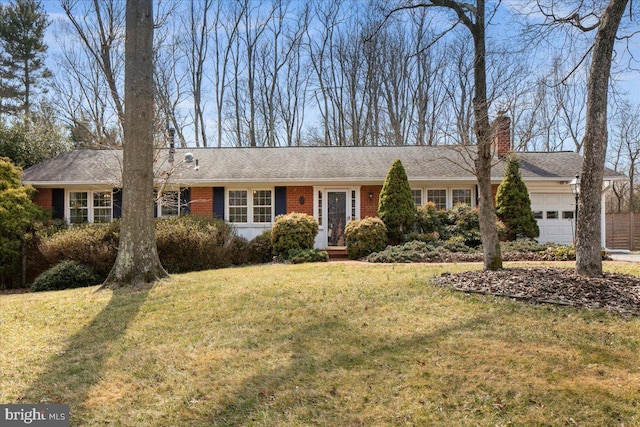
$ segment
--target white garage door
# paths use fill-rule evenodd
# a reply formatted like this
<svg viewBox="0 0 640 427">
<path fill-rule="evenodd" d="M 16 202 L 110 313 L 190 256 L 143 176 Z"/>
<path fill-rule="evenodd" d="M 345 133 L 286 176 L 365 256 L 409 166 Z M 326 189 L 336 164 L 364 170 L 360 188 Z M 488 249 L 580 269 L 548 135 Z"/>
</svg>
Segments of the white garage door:
<svg viewBox="0 0 640 427">
<path fill-rule="evenodd" d="M 574 226 L 575 198 L 572 194 L 534 193 L 531 196 L 531 206 L 538 223 L 540 234 L 538 241 L 543 242 L 553 242 L 563 244 L 573 244 L 574 240 Z"/>
</svg>

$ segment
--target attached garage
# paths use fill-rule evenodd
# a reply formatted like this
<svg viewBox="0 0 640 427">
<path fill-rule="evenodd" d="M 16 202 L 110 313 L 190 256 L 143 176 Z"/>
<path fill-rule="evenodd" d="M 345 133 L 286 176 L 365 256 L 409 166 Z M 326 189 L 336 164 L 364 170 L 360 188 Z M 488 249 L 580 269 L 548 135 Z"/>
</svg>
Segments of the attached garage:
<svg viewBox="0 0 640 427">
<path fill-rule="evenodd" d="M 552 193 L 531 193 L 531 207 L 538 224 L 540 232 L 538 241 L 543 242 L 552 242 L 564 244 L 573 244 L 574 240 L 575 226 L 574 220 L 575 210 L 575 199 L 572 194 Z"/>
</svg>

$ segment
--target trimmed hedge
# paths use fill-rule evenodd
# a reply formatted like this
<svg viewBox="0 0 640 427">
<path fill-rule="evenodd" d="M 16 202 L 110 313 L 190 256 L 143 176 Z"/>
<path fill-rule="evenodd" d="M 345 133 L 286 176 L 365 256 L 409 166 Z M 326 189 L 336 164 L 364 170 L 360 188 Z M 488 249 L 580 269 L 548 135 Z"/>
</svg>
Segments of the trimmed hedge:
<svg viewBox="0 0 640 427">
<path fill-rule="evenodd" d="M 76 261 L 64 260 L 43 273 L 35 279 L 31 286 L 32 291 L 43 291 L 69 289 L 74 288 L 91 286 L 99 284 L 105 279 L 98 275 L 89 267 Z"/>
<path fill-rule="evenodd" d="M 354 259 L 359 259 L 369 255 L 369 254 L 383 250 L 386 246 L 388 241 L 387 234 L 387 229 L 383 221 L 379 218 L 368 217 L 363 219 L 349 222 L 345 228 L 346 244 L 349 258 Z"/>
<path fill-rule="evenodd" d="M 313 217 L 302 213 L 291 213 L 276 217 L 271 233 L 271 239 L 274 255 L 287 258 L 290 250 L 295 249 L 313 249 L 316 235 L 318 234 L 318 223 Z"/>
</svg>

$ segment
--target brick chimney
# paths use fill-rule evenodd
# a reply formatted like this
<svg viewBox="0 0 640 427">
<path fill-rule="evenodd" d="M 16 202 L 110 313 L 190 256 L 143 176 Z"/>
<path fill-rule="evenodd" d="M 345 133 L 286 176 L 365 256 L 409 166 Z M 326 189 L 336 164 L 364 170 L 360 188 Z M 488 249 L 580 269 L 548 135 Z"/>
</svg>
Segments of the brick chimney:
<svg viewBox="0 0 640 427">
<path fill-rule="evenodd" d="M 503 156 L 507 154 L 512 150 L 510 130 L 511 122 L 510 118 L 507 116 L 505 111 L 499 111 L 498 115 L 492 124 L 493 141 L 492 145 L 494 150 L 499 156 Z"/>
</svg>

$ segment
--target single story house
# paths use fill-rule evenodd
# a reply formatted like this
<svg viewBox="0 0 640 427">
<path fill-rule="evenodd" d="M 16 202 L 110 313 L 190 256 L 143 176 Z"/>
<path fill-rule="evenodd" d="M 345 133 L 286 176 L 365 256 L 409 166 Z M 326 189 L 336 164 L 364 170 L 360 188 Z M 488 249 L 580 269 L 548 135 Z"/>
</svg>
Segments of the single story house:
<svg viewBox="0 0 640 427">
<path fill-rule="evenodd" d="M 379 195 L 388 170 L 396 159 L 400 159 L 406 170 L 416 205 L 431 201 L 444 210 L 458 203 L 477 205 L 477 189 L 470 153 L 460 146 L 393 146 L 351 147 L 218 148 L 161 149 L 155 164 L 158 193 L 156 208 L 157 217 L 184 214 L 221 217 L 235 226 L 241 236 L 251 239 L 270 227 L 277 215 L 293 212 L 301 212 L 314 216 L 321 228 L 316 240 L 316 248 L 344 247 L 344 226 L 351 220 L 376 215 Z M 121 216 L 121 150 L 74 150 L 24 170 L 23 182 L 37 188 L 36 203 L 52 211 L 55 218 L 64 218 L 68 223 L 107 222 Z M 518 152 L 521 173 L 530 193 L 532 208 L 540 229 L 539 241 L 571 244 L 574 239 L 575 199 L 568 184 L 580 171 L 582 157 L 574 152 Z M 504 155 L 511 149 L 508 133 L 502 139 L 498 137 L 495 145 L 496 159 L 492 172 L 494 193 L 503 177 L 506 163 Z M 606 169 L 604 189 L 614 180 L 623 178 L 617 172 Z M 602 231 L 604 247 L 604 219 L 603 215 Z"/>
</svg>

